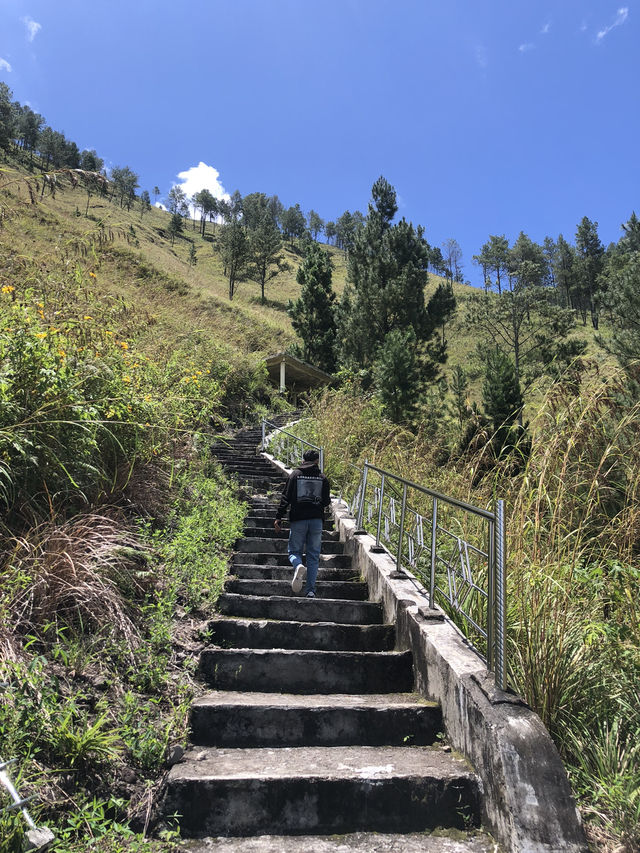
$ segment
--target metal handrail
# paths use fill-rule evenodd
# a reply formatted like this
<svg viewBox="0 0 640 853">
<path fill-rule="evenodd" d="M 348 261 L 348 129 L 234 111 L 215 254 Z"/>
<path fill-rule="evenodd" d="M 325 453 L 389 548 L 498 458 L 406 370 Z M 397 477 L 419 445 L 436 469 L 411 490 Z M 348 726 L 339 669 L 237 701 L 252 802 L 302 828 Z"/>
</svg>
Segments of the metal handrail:
<svg viewBox="0 0 640 853">
<path fill-rule="evenodd" d="M 506 590 L 504 502 L 499 499 L 493 512 L 420 485 L 365 461 L 358 491 L 357 526 L 363 529 L 368 487 L 372 472 L 380 476 L 380 485 L 374 489 L 374 509 L 378 509 L 375 526 L 376 546 L 385 550 L 396 562 L 396 569 L 400 571 L 406 568 L 403 564 L 406 537 L 408 544 L 408 568 L 411 573 L 419 573 L 415 537 L 406 532 L 407 516 L 413 516 L 418 535 L 418 551 L 425 550 L 424 526 L 431 526 L 429 580 L 429 607 L 434 608 L 437 593 L 461 616 L 486 643 L 486 660 L 489 669 L 495 673 L 496 685 L 501 689 L 506 689 L 505 624 Z M 471 543 L 440 525 L 441 503 L 477 517 L 487 524 L 487 540 L 486 550 Z M 414 490 L 432 500 L 431 520 L 426 518 L 408 503 L 408 490 Z M 487 591 L 476 583 L 471 563 L 474 558 L 482 560 L 487 566 Z M 467 599 L 480 600 L 486 610 L 486 628 L 482 626 L 466 605 Z M 438 535 L 454 543 L 453 554 L 445 559 L 438 550 Z M 398 529 L 396 550 L 381 543 L 382 521 L 384 517 L 385 523 L 385 537 L 392 547 L 391 526 Z M 395 485 L 396 497 L 389 497 L 389 515 L 384 515 L 385 494 L 390 494 L 389 480 Z M 446 570 L 447 590 L 437 583 L 438 569 Z M 396 501 L 400 504 L 400 523 L 396 519 L 398 507 Z M 373 513 L 369 504 L 371 523 Z"/>
<path fill-rule="evenodd" d="M 5 808 L 10 811 L 20 811 L 29 829 L 27 833 L 28 849 L 44 851 L 54 839 L 53 833 L 47 828 L 38 828 L 26 807 L 28 803 L 34 800 L 33 796 L 25 798 L 21 797 L 7 772 L 7 768 L 16 763 L 18 759 L 11 759 L 5 762 L 0 759 L 0 785 L 4 786 L 13 802 Z"/>
<path fill-rule="evenodd" d="M 265 452 L 267 447 L 268 439 L 272 437 L 275 432 L 279 433 L 296 442 L 301 446 L 305 446 L 309 449 L 317 450 L 319 454 L 319 467 L 322 471 L 324 467 L 324 449 L 296 435 L 285 430 L 273 423 L 263 419 L 261 424 L 262 432 L 261 451 Z M 273 431 L 268 437 L 267 435 L 267 427 L 271 427 Z M 291 463 L 290 453 L 288 455 L 287 462 Z M 302 452 L 300 452 L 299 456 L 302 456 Z"/>
<path fill-rule="evenodd" d="M 377 548 L 386 551 L 396 563 L 396 571 L 408 570 L 411 575 L 420 578 L 419 562 L 424 552 L 429 554 L 428 581 L 429 608 L 435 608 L 437 598 L 443 599 L 454 612 L 458 613 L 486 645 L 486 664 L 494 672 L 497 688 L 506 689 L 506 645 L 505 622 L 506 600 L 506 559 L 504 501 L 497 500 L 494 512 L 420 485 L 365 461 L 362 468 L 346 463 L 360 474 L 354 500 L 345 502 L 356 521 L 356 527 L 364 532 L 366 519 L 375 535 Z M 476 545 L 442 525 L 443 505 L 476 517 L 486 524 L 486 544 Z M 431 518 L 426 517 L 409 503 L 407 494 L 414 490 L 431 501 Z M 265 424 L 305 445 L 316 448 L 323 458 L 323 449 L 268 422 L 263 421 L 263 450 L 265 445 Z M 479 584 L 472 565 L 475 560 L 486 566 L 486 590 Z M 378 486 L 374 486 L 373 502 L 366 497 L 376 475 L 380 478 Z M 451 544 L 452 551 L 446 558 L 442 553 L 442 541 Z M 439 573 L 446 576 L 446 589 L 438 583 Z M 381 543 L 384 520 L 384 537 L 390 547 Z M 385 496 L 388 501 L 388 516 L 384 510 Z M 425 538 L 425 531 L 430 525 L 430 536 Z M 405 538 L 408 555 L 405 560 Z M 377 517 L 374 524 L 373 515 L 374 509 Z M 395 530 L 397 539 L 394 550 Z"/>
<path fill-rule="evenodd" d="M 412 488 L 438 500 L 443 501 L 451 505 L 482 517 L 488 520 L 495 520 L 495 513 L 467 503 L 456 498 L 445 495 L 439 492 L 417 484 L 411 481 L 377 467 L 365 461 L 365 468 L 394 479 L 404 484 L 409 488 Z"/>
</svg>

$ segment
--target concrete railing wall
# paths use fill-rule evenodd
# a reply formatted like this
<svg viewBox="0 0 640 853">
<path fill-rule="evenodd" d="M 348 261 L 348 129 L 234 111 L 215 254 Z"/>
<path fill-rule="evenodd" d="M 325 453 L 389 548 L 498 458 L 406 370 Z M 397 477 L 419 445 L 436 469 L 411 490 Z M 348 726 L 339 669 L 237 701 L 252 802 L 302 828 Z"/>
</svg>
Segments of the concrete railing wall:
<svg viewBox="0 0 640 853">
<path fill-rule="evenodd" d="M 581 822 L 559 754 L 540 718 L 516 695 L 498 690 L 484 663 L 449 619 L 439 610 L 429 610 L 426 592 L 412 576 L 397 577 L 396 564 L 387 553 L 371 553 L 376 540 L 368 534 L 355 534 L 356 524 L 344 503 L 334 500 L 332 508 L 339 534 L 353 560 L 353 565 L 369 584 L 371 599 L 383 602 L 387 622 L 396 622 L 399 648 L 413 650 L 417 689 L 425 698 L 441 703 L 446 734 L 451 745 L 471 763 L 482 782 L 485 826 L 506 850 L 518 853 L 586 853 L 588 849 Z"/>
</svg>

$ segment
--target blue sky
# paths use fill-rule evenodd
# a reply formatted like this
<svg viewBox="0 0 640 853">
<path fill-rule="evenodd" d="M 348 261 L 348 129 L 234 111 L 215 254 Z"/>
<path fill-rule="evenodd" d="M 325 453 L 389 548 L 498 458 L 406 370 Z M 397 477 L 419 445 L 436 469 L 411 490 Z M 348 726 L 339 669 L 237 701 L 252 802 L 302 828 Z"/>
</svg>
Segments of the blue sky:
<svg viewBox="0 0 640 853">
<path fill-rule="evenodd" d="M 333 220 L 347 209 L 366 211 L 372 183 L 381 173 L 397 188 L 401 216 L 425 226 L 427 239 L 436 246 L 453 236 L 462 246 L 465 277 L 478 284 L 480 275 L 470 260 L 490 234 L 505 234 L 512 242 L 522 229 L 536 241 L 561 233 L 573 242 L 577 224 L 584 215 L 598 222 L 604 244 L 619 239 L 621 223 L 640 208 L 639 156 L 640 4 L 630 0 L 455 0 L 267 0 L 0 0 L 0 75 L 21 103 L 27 103 L 82 148 L 95 148 L 108 166 L 128 165 L 139 175 L 142 190 L 159 186 L 164 197 L 173 184 L 189 180 L 187 191 L 206 185 L 216 192 L 264 192 Z"/>
</svg>

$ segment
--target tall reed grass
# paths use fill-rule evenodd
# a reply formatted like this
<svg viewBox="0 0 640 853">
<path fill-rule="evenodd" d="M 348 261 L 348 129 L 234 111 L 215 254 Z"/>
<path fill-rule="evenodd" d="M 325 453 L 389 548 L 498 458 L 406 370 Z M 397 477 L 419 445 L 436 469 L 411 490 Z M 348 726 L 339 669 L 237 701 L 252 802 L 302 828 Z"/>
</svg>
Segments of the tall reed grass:
<svg viewBox="0 0 640 853">
<path fill-rule="evenodd" d="M 491 507 L 496 497 L 505 498 L 507 510 L 508 634 L 509 681 L 544 719 L 564 756 L 585 812 L 605 850 L 613 837 L 630 847 L 640 844 L 637 810 L 640 797 L 640 767 L 632 761 L 640 734 L 640 402 L 630 395 L 624 371 L 601 375 L 594 364 L 551 385 L 529 427 L 527 454 L 515 461 L 512 455 L 497 453 L 491 442 L 456 455 L 457 436 L 444 413 L 437 433 L 406 430 L 383 421 L 377 401 L 351 395 L 346 391 L 325 391 L 309 406 L 312 419 L 305 428 L 324 449 L 328 473 L 339 479 L 351 476 L 346 460 L 373 463 L 423 485 L 478 505 Z"/>
</svg>

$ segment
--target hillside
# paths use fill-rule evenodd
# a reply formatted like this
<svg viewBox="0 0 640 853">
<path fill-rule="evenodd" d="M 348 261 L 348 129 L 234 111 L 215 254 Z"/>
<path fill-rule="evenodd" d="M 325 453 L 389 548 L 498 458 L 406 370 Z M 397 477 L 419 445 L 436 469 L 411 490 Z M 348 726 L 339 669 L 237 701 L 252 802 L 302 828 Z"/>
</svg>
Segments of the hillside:
<svg viewBox="0 0 640 853">
<path fill-rule="evenodd" d="M 239 286 L 232 305 L 226 295 L 227 285 L 209 239 L 203 240 L 198 231 L 188 230 L 172 244 L 166 231 L 170 214 L 154 208 L 141 217 L 138 211 L 128 211 L 104 198 L 92 196 L 88 217 L 77 213 L 86 206 L 86 195 L 80 187 L 73 189 L 68 184 L 52 198 L 47 193 L 36 206 L 28 206 L 25 186 L 14 192 L 13 210 L 5 223 L 1 239 L 4 246 L 11 247 L 12 254 L 31 259 L 34 267 L 45 273 L 64 269 L 75 263 L 101 275 L 91 283 L 97 292 L 124 300 L 146 316 L 155 331 L 141 338 L 145 347 L 156 348 L 197 329 L 213 334 L 221 343 L 240 353 L 264 353 L 285 347 L 293 338 L 286 311 L 287 300 L 296 293 L 295 272 L 285 273 L 266 305 L 259 305 L 259 285 L 248 281 Z M 193 244 L 197 253 L 196 266 L 189 265 L 189 247 Z"/>
<path fill-rule="evenodd" d="M 162 352 L 195 331 L 210 336 L 231 353 L 264 356 L 285 348 L 296 339 L 286 310 L 289 302 L 299 296 L 296 274 L 302 255 L 286 246 L 284 252 L 290 268 L 268 284 L 265 305 L 261 304 L 259 283 L 249 280 L 239 283 L 231 302 L 228 297 L 228 284 L 215 246 L 217 224 L 208 222 L 204 239 L 200 234 L 200 221 L 187 220 L 185 231 L 171 244 L 168 228 L 170 214 L 154 207 L 142 216 L 137 208 L 129 211 L 101 196 L 92 195 L 87 210 L 87 195 L 81 186 L 74 188 L 64 180 L 53 198 L 47 190 L 38 204 L 32 205 L 23 179 L 34 177 L 15 164 L 19 174 L 10 174 L 12 198 L 0 237 L 0 244 L 44 275 L 76 264 L 101 275 L 87 283 L 96 293 L 122 299 L 145 319 L 149 328 L 139 330 L 138 343 L 147 351 Z M 459 309 L 447 332 L 449 355 L 445 375 L 459 364 L 468 366 L 470 354 L 475 350 L 474 330 L 466 328 L 462 318 L 465 301 L 475 289 L 461 283 L 453 283 Z M 345 253 L 333 246 L 325 245 L 333 260 L 333 288 L 340 297 L 346 281 Z M 442 279 L 430 273 L 427 297 Z M 191 266 L 189 257 L 191 246 L 196 250 L 196 264 Z"/>
<path fill-rule="evenodd" d="M 7 750 L 30 757 L 22 780 L 28 793 L 44 788 L 42 813 L 63 835 L 62 853 L 81 851 L 84 835 L 110 839 L 100 852 L 138 851 L 139 837 L 120 846 L 124 824 L 141 833 L 169 747 L 184 736 L 186 707 L 194 684 L 184 650 L 196 646 L 226 576 L 229 553 L 241 530 L 246 505 L 209 456 L 212 435 L 287 406 L 267 380 L 262 359 L 296 341 L 286 309 L 300 291 L 295 277 L 302 255 L 285 250 L 291 268 L 269 284 L 263 306 L 257 282 L 239 281 L 232 302 L 216 245 L 218 227 L 208 222 L 204 239 L 193 222 L 171 242 L 168 212 L 124 208 L 62 178 L 53 196 L 37 177 L 11 161 L 0 173 L 0 366 L 0 491 L 3 543 L 0 566 L 0 682 L 27 685 L 25 694 L 9 691 L 0 702 L 0 731 L 7 732 Z M 364 458 L 449 494 L 488 506 L 502 493 L 508 505 L 511 681 L 545 720 L 566 760 L 587 815 L 600 812 L 592 837 L 607 851 L 612 837 L 637 840 L 637 749 L 638 714 L 626 701 L 637 690 L 639 573 L 637 564 L 638 404 L 628 399 L 625 377 L 602 350 L 589 323 L 568 333 L 587 342 L 587 357 L 552 388 L 549 374 L 528 394 L 525 416 L 531 423 L 524 443 L 494 447 L 487 422 L 467 409 L 466 419 L 454 410 L 452 394 L 434 386 L 410 425 L 390 422 L 377 395 L 361 393 L 359 376 L 313 401 L 302 430 L 326 448 L 331 478 Z M 449 357 L 442 371 L 448 381 L 458 366 L 469 378 L 468 401 L 480 401 L 484 370 L 475 353 L 481 336 L 465 317 L 474 289 L 454 282 L 457 310 L 445 327 Z M 334 263 L 333 287 L 341 295 L 346 275 L 344 252 L 327 246 Z M 11 853 L 20 847 L 20 823 L 0 814 L 0 831 L 9 832 Z M 59 766 L 73 767 L 58 788 L 51 780 Z M 45 704 L 45 724 L 32 714 L 37 701 Z M 441 281 L 430 274 L 427 298 Z M 609 689 L 613 672 L 620 691 Z M 610 334 L 604 315 L 600 334 Z"/>
</svg>

